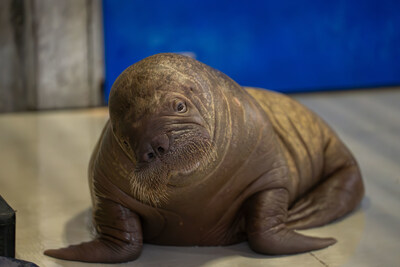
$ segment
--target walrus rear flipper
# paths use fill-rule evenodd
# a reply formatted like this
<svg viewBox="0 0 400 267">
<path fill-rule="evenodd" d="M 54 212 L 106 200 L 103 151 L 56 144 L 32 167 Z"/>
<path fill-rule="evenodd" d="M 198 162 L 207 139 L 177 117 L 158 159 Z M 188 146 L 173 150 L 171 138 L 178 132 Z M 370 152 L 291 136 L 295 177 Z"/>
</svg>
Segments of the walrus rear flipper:
<svg viewBox="0 0 400 267">
<path fill-rule="evenodd" d="M 73 245 L 65 248 L 46 250 L 43 254 L 56 258 L 75 261 L 103 263 L 117 263 L 130 261 L 138 258 L 141 252 L 143 242 L 141 224 L 138 215 L 125 207 L 110 200 L 98 197 L 96 203 L 94 211 L 94 220 L 96 227 L 98 237 L 92 241 L 82 243 L 78 245 Z"/>
<path fill-rule="evenodd" d="M 249 244 L 252 249 L 258 253 L 274 255 L 279 254 L 292 254 L 321 249 L 336 243 L 336 240 L 332 238 L 318 238 L 301 235 L 286 227 L 285 222 L 287 215 L 287 209 L 289 196 L 286 189 L 273 189 L 265 191 L 259 193 L 250 198 L 246 204 L 246 230 Z"/>
<path fill-rule="evenodd" d="M 325 161 L 325 181 L 317 186 L 317 187 L 297 202 L 289 211 L 286 225 L 291 229 L 305 229 L 324 225 L 347 214 L 356 208 L 359 204 L 364 194 L 364 188 L 359 167 L 351 157 L 350 152 L 344 153 L 341 151 L 347 151 L 340 141 L 331 142 L 327 149 L 327 158 Z M 341 164 L 337 164 L 339 158 L 344 162 Z"/>
</svg>

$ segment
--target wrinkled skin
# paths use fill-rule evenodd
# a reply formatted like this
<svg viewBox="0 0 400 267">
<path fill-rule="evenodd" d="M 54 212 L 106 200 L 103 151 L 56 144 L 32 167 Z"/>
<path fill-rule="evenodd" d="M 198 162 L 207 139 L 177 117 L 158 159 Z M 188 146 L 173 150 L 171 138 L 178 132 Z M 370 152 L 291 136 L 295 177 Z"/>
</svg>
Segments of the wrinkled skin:
<svg viewBox="0 0 400 267">
<path fill-rule="evenodd" d="M 136 63 L 123 72 L 113 85 L 110 97 L 110 120 L 106 125 L 92 156 L 89 168 L 89 180 L 93 203 L 93 217 L 98 235 L 95 240 L 65 248 L 45 251 L 46 255 L 62 259 L 91 262 L 122 262 L 134 260 L 140 255 L 143 242 L 166 245 L 198 245 L 203 246 L 228 245 L 247 240 L 253 251 L 265 254 L 294 254 L 323 248 L 336 243 L 335 239 L 304 236 L 294 231 L 323 225 L 347 214 L 357 206 L 362 198 L 364 190 L 358 166 L 350 152 L 331 129 L 319 117 L 297 102 L 283 95 L 265 90 L 241 87 L 224 74 L 188 57 L 172 54 L 158 54 Z"/>
</svg>

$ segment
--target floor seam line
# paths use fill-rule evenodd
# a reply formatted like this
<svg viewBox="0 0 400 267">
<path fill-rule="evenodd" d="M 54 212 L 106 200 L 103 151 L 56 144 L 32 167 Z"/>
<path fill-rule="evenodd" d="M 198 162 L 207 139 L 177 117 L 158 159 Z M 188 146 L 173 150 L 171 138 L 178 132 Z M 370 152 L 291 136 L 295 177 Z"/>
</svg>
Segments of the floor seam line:
<svg viewBox="0 0 400 267">
<path fill-rule="evenodd" d="M 327 264 L 316 256 L 316 255 L 311 252 L 309 254 L 322 264 L 323 266 L 328 267 L 330 266 Z"/>
</svg>

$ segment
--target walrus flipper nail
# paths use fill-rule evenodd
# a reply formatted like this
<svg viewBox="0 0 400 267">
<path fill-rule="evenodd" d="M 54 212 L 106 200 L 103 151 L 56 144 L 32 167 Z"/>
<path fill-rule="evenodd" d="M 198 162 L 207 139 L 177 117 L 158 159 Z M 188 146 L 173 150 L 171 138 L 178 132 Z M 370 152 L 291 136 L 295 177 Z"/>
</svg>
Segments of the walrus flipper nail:
<svg viewBox="0 0 400 267">
<path fill-rule="evenodd" d="M 318 238 L 301 235 L 286 227 L 285 222 L 287 215 L 287 207 L 289 199 L 289 195 L 286 189 L 271 189 L 259 193 L 251 197 L 246 204 L 247 213 L 246 216 L 246 228 L 249 244 L 252 249 L 259 253 L 271 255 L 290 254 L 305 252 L 324 248 L 337 242 L 332 238 Z"/>
<path fill-rule="evenodd" d="M 140 256 L 142 247 L 142 235 L 140 222 L 137 215 L 131 212 L 127 209 L 108 200 L 100 200 L 99 206 L 96 210 L 94 216 L 98 237 L 91 241 L 82 243 L 77 245 L 73 245 L 65 248 L 46 250 L 43 254 L 53 257 L 66 260 L 87 262 L 110 263 L 125 262 L 134 260 Z M 107 216 L 104 215 L 106 212 Z"/>
</svg>

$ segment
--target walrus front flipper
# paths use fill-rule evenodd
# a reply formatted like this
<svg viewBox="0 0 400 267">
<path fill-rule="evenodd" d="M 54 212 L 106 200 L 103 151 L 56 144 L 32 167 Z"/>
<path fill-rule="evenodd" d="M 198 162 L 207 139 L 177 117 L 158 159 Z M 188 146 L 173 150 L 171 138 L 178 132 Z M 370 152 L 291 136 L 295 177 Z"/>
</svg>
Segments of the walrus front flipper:
<svg viewBox="0 0 400 267">
<path fill-rule="evenodd" d="M 301 235 L 286 227 L 285 222 L 287 214 L 287 210 L 289 195 L 286 189 L 278 188 L 260 192 L 249 199 L 245 206 L 246 212 L 246 230 L 249 244 L 252 249 L 258 253 L 274 255 L 281 254 L 291 254 L 304 252 L 324 248 L 337 242 L 332 238 L 318 238 Z"/>
<path fill-rule="evenodd" d="M 44 252 L 45 255 L 61 259 L 76 261 L 104 263 L 115 263 L 131 261 L 139 257 L 142 247 L 142 232 L 139 217 L 128 209 L 114 202 L 105 199 L 101 199 L 94 213 L 94 219 L 97 226 L 98 237 L 95 240 L 59 249 L 51 249 Z"/>
<path fill-rule="evenodd" d="M 317 187 L 307 195 L 301 199 L 289 210 L 288 217 L 286 224 L 290 229 L 305 229 L 324 225 L 332 221 L 345 215 L 357 207 L 363 196 L 364 189 L 360 173 L 357 164 L 349 164 L 349 165 L 341 167 L 326 179 L 322 184 Z"/>
<path fill-rule="evenodd" d="M 83 243 L 77 245 L 73 245 L 65 248 L 55 249 L 49 249 L 44 252 L 45 255 L 60 259 L 66 260 L 87 262 L 100 263 L 110 263 L 125 262 L 133 260 L 137 258 L 141 252 L 132 254 L 132 253 L 138 249 L 133 245 L 119 244 L 119 242 L 108 241 L 101 239 L 95 239 L 95 240 Z"/>
</svg>

